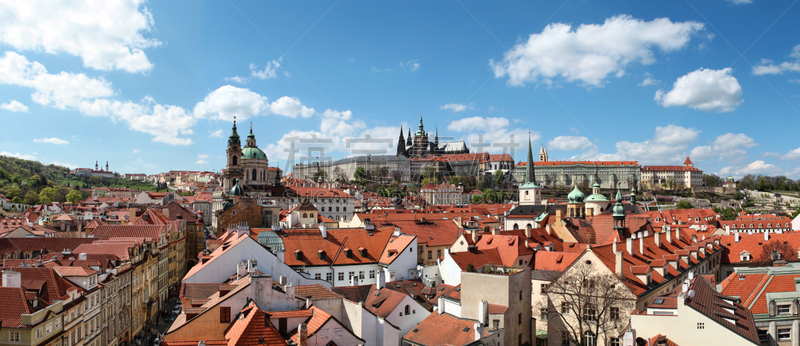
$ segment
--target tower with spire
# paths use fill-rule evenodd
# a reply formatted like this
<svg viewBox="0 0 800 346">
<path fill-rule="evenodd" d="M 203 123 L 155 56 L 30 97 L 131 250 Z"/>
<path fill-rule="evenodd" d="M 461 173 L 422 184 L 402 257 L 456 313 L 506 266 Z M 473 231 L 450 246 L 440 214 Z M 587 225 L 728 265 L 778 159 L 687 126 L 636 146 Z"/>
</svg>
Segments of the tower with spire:
<svg viewBox="0 0 800 346">
<path fill-rule="evenodd" d="M 397 146 L 397 152 L 396 156 L 407 156 L 406 147 L 406 142 L 403 135 L 403 130 L 401 125 L 400 132 L 400 133 Z"/>
<path fill-rule="evenodd" d="M 620 239 L 626 239 L 627 237 L 625 234 L 625 215 L 624 208 L 622 202 L 622 195 L 620 191 L 619 185 L 618 185 L 615 199 L 615 203 L 613 209 L 613 215 L 612 213 L 614 227 L 613 227 Z"/>
<path fill-rule="evenodd" d="M 243 169 L 241 163 L 242 150 L 240 138 L 237 131 L 236 118 L 234 117 L 231 135 L 229 136 L 226 154 L 227 159 L 226 170 L 224 174 L 223 186 L 223 190 L 226 191 L 230 190 L 234 186 L 234 181 L 238 180 L 243 181 Z M 256 141 L 253 137 L 253 143 Z"/>
<path fill-rule="evenodd" d="M 418 130 L 415 134 L 412 148 L 412 152 L 410 156 L 415 157 L 425 157 L 433 153 L 430 151 L 431 144 L 428 139 L 428 135 L 424 128 L 422 116 L 420 114 L 420 120 Z"/>
<path fill-rule="evenodd" d="M 542 188 L 536 184 L 535 169 L 532 153 L 532 147 L 529 132 L 529 144 L 527 156 L 525 180 L 523 185 L 519 187 L 519 205 L 536 205 L 541 204 L 541 192 Z"/>
<path fill-rule="evenodd" d="M 549 161 L 548 154 L 546 148 L 545 148 L 542 143 L 539 154 L 539 161 L 542 162 L 547 162 Z"/>
<path fill-rule="evenodd" d="M 106 162 L 105 171 L 109 172 L 110 170 L 109 171 L 109 166 L 108 161 Z"/>
</svg>

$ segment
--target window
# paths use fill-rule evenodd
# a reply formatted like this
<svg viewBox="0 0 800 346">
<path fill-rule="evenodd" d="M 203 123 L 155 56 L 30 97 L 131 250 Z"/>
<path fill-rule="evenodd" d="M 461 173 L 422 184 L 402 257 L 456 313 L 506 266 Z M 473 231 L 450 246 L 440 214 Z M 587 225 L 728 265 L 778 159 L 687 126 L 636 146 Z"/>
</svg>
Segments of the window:
<svg viewBox="0 0 800 346">
<path fill-rule="evenodd" d="M 615 307 L 610 307 L 609 314 L 610 312 L 610 319 L 615 321 L 619 319 L 620 318 L 619 313 L 619 308 Z"/>
<path fill-rule="evenodd" d="M 348 279 L 351 280 L 353 280 L 351 279 L 355 276 L 355 272 L 353 271 L 349 272 L 349 274 Z"/>
<path fill-rule="evenodd" d="M 587 346 L 596 346 L 596 342 L 595 335 L 590 331 L 586 331 L 584 334 L 584 338 Z"/>
<path fill-rule="evenodd" d="M 230 307 L 220 307 L 220 323 L 225 323 L 230 321 L 231 316 Z"/>
<path fill-rule="evenodd" d="M 570 311 L 570 303 L 566 302 L 562 302 L 561 305 L 561 313 L 565 315 L 569 315 Z"/>
<path fill-rule="evenodd" d="M 53 324 L 51 323 L 47 323 L 45 331 L 46 334 L 50 334 L 53 330 Z"/>
<path fill-rule="evenodd" d="M 334 337 L 335 339 L 339 339 L 343 338 L 343 329 L 341 328 L 335 328 L 334 331 Z"/>
<path fill-rule="evenodd" d="M 778 334 L 777 339 L 780 340 L 790 340 L 791 338 L 791 329 L 789 328 L 781 328 L 779 329 L 778 330 Z"/>
<path fill-rule="evenodd" d="M 363 280 L 365 279 L 365 275 L 364 271 L 359 271 L 359 280 Z"/>
<path fill-rule="evenodd" d="M 41 327 L 36 329 L 36 338 L 37 340 L 41 338 L 43 334 L 42 333 L 42 329 Z"/>
<path fill-rule="evenodd" d="M 540 292 L 543 293 L 545 293 L 548 287 L 548 284 L 541 284 L 540 288 Z"/>
<path fill-rule="evenodd" d="M 587 304 L 584 306 L 583 317 L 584 321 L 596 321 L 596 308 L 591 304 Z"/>
<path fill-rule="evenodd" d="M 344 272 L 339 272 L 338 275 L 338 279 L 339 281 L 343 281 L 344 279 Z"/>
<path fill-rule="evenodd" d="M 321 273 L 315 273 L 315 279 L 320 280 L 321 278 Z"/>
<path fill-rule="evenodd" d="M 541 320 L 544 322 L 548 321 L 547 320 L 547 308 L 541 308 L 540 310 Z"/>
<path fill-rule="evenodd" d="M 432 251 L 429 250 L 428 253 L 428 259 L 432 259 Z"/>
<path fill-rule="evenodd" d="M 619 338 L 611 338 L 610 341 L 610 346 L 620 346 L 622 345 Z"/>
<path fill-rule="evenodd" d="M 522 324 L 522 313 L 519 313 L 518 316 L 518 324 Z"/>
<path fill-rule="evenodd" d="M 408 305 L 406 305 L 404 309 L 404 311 L 405 315 L 409 315 L 410 313 L 410 306 Z"/>
<path fill-rule="evenodd" d="M 493 329 L 491 330 L 496 330 L 500 329 L 500 321 L 498 319 L 494 319 L 496 320 L 493 320 Z"/>
<path fill-rule="evenodd" d="M 704 322 L 698 322 L 697 325 L 697 329 L 700 330 L 704 329 Z"/>
<path fill-rule="evenodd" d="M 569 346 L 569 336 L 567 332 L 562 332 L 561 335 L 561 346 Z"/>
<path fill-rule="evenodd" d="M 782 304 L 777 306 L 778 314 L 789 314 L 790 312 L 790 305 L 788 304 Z"/>
<path fill-rule="evenodd" d="M 325 340 L 329 339 L 329 330 L 327 329 L 322 329 L 321 331 L 320 329 L 318 333 L 320 341 L 321 340 Z"/>
<path fill-rule="evenodd" d="M 10 331 L 9 334 L 9 341 L 12 342 L 19 342 L 20 340 L 20 332 L 16 331 Z"/>
<path fill-rule="evenodd" d="M 376 276 L 376 271 L 374 270 L 370 270 L 369 273 L 369 277 L 370 279 L 374 279 Z"/>
<path fill-rule="evenodd" d="M 332 277 L 333 273 L 326 273 L 326 281 L 330 282 L 332 281 Z"/>
<path fill-rule="evenodd" d="M 437 250 L 437 259 L 441 257 L 441 250 Z"/>
</svg>

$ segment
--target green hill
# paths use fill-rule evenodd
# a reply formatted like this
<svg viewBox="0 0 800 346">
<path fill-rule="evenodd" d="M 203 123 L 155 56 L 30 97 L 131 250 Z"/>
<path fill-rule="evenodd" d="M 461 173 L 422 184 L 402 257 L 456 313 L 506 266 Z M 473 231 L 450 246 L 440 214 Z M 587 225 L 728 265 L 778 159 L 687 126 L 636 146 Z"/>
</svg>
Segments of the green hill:
<svg viewBox="0 0 800 346">
<path fill-rule="evenodd" d="M 65 202 L 67 194 L 72 190 L 79 190 L 83 198 L 88 198 L 88 192 L 78 189 L 90 189 L 96 187 L 134 188 L 139 190 L 164 191 L 165 187 L 160 188 L 152 183 L 118 178 L 79 177 L 69 173 L 69 168 L 52 164 L 46 165 L 40 162 L 5 156 L 0 156 L 0 192 L 8 198 L 21 203 L 33 204 L 51 201 Z"/>
</svg>

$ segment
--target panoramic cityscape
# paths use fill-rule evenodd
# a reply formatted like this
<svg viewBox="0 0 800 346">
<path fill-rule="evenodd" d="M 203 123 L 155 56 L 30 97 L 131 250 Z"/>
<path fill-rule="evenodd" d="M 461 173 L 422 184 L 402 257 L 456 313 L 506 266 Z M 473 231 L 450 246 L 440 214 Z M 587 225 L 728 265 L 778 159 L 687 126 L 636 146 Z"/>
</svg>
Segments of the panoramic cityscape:
<svg viewBox="0 0 800 346">
<path fill-rule="evenodd" d="M 314 2 L 90 0 L 79 2 L 0 1 L 0 118 L 7 129 L 0 148 L 0 345 L 105 346 L 320 345 L 524 345 L 529 346 L 800 345 L 800 146 L 791 130 L 800 119 L 800 5 L 795 1 L 731 0 L 665 3 L 626 1 L 481 2 L 473 1 L 411 2 L 319 1 Z"/>
</svg>

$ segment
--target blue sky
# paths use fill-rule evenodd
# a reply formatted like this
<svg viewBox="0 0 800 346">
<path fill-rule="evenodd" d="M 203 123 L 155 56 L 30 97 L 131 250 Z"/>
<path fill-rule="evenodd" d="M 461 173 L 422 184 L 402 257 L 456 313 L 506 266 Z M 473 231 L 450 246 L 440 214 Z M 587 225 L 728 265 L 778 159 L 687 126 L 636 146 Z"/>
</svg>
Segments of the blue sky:
<svg viewBox="0 0 800 346">
<path fill-rule="evenodd" d="M 6 129 L 0 153 L 79 168 L 108 160 L 112 169 L 122 173 L 155 173 L 171 170 L 218 170 L 223 168 L 226 143 L 234 114 L 239 120 L 239 135 L 246 133 L 251 121 L 259 144 L 274 165 L 286 166 L 294 139 L 297 161 L 308 155 L 338 158 L 364 151 L 393 153 L 400 126 L 416 128 L 422 113 L 427 131 L 474 145 L 481 136 L 491 152 L 501 152 L 506 142 L 523 143 L 530 131 L 535 146 L 546 145 L 551 159 L 638 160 L 642 165 L 681 164 L 688 154 L 703 171 L 722 175 L 767 174 L 799 178 L 800 143 L 793 140 L 800 116 L 800 6 L 790 1 L 717 1 L 659 2 L 625 1 L 482 2 L 472 1 L 410 2 L 334 1 L 297 2 L 189 1 L 149 2 L 129 0 L 48 3 L 36 1 L 6 3 L 0 11 L 0 118 Z M 525 154 L 518 148 L 514 158 L 521 161 Z M 369 137 L 371 144 L 352 141 Z"/>
</svg>

